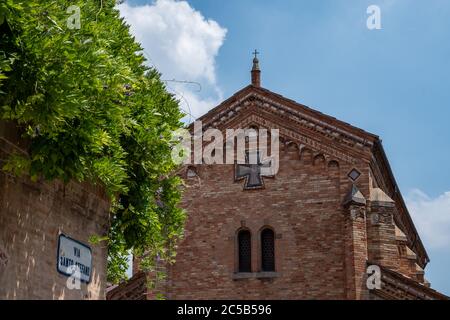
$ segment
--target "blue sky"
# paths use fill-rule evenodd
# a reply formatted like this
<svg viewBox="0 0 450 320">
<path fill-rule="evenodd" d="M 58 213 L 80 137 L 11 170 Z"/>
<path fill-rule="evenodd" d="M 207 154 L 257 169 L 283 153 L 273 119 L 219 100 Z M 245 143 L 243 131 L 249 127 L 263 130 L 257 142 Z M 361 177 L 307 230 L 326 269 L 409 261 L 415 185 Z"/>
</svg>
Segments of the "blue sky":
<svg viewBox="0 0 450 320">
<path fill-rule="evenodd" d="M 310 1 L 289 0 L 279 1 L 253 0 L 193 0 L 189 2 L 129 0 L 120 8 L 154 65 L 163 73 L 163 78 L 199 82 L 203 89 L 199 92 L 195 85 L 185 85 L 174 82 L 167 83 L 176 93 L 180 93 L 187 109 L 196 117 L 249 83 L 252 52 L 255 48 L 259 50 L 263 86 L 278 93 L 376 134 L 381 137 L 397 180 L 432 261 L 426 269 L 426 276 L 435 288 L 450 295 L 450 211 L 450 123 L 450 1 L 442 0 L 417 1 L 399 0 L 332 0 Z M 366 27 L 367 7 L 373 4 L 381 8 L 381 30 L 370 30 Z M 151 18 L 152 23 L 141 22 Z"/>
</svg>

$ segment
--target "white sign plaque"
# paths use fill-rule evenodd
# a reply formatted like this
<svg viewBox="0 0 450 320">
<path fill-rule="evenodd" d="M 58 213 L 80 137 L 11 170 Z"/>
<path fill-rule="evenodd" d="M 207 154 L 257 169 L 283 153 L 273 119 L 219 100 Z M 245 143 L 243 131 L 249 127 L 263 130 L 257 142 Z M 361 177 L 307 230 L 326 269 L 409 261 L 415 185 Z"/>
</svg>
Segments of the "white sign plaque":
<svg viewBox="0 0 450 320">
<path fill-rule="evenodd" d="M 90 282 L 92 267 L 92 252 L 90 247 L 61 233 L 58 239 L 57 266 L 57 271 L 66 276 L 72 276 L 77 277 L 78 274 L 81 281 L 88 283 Z M 70 266 L 75 266 L 80 272 L 74 272 L 74 268 Z"/>
</svg>

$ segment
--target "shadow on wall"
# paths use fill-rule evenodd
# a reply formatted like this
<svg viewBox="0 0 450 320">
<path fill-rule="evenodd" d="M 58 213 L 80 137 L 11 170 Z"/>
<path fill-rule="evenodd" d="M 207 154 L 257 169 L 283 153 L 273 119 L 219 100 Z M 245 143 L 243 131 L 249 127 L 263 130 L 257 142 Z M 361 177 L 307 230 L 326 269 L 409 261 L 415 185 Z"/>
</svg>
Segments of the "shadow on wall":
<svg viewBox="0 0 450 320">
<path fill-rule="evenodd" d="M 81 290 L 69 290 L 66 284 L 68 278 L 57 271 L 57 255 L 58 237 L 60 233 L 66 234 L 81 242 L 89 245 L 89 238 L 93 235 L 105 235 L 108 229 L 109 217 L 109 203 L 106 196 L 100 188 L 95 188 L 88 184 L 72 183 L 65 185 L 60 181 L 32 183 L 28 178 L 17 178 L 0 170 L 0 299 L 105 299 L 107 249 L 104 244 L 90 246 L 92 250 L 92 275 L 90 284 L 81 283 Z M 5 158 L 12 153 L 18 144 L 13 143 L 2 134 L 2 123 L 0 123 L 0 169 Z"/>
</svg>

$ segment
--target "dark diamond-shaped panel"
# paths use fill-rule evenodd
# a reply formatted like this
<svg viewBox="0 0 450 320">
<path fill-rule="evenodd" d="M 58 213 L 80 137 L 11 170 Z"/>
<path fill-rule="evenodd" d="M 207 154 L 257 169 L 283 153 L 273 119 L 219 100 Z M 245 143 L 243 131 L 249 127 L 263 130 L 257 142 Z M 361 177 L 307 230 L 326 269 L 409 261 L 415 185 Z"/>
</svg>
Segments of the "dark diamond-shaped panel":
<svg viewBox="0 0 450 320">
<path fill-rule="evenodd" d="M 352 181 L 356 181 L 360 176 L 361 174 L 358 170 L 354 169 L 353 169 L 349 172 L 348 176 Z"/>
</svg>

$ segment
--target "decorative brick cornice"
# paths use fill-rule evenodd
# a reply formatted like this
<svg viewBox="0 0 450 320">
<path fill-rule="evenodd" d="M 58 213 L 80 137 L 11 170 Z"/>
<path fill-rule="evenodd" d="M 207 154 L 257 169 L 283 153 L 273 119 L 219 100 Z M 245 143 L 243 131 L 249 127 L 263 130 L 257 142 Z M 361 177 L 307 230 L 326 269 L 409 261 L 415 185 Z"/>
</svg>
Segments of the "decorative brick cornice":
<svg viewBox="0 0 450 320">
<path fill-rule="evenodd" d="M 325 154 L 332 158 L 335 158 L 354 165 L 357 161 L 356 155 L 354 156 L 339 150 L 309 137 L 304 134 L 301 134 L 289 128 L 282 127 L 277 123 L 267 119 L 259 115 L 253 113 L 236 123 L 230 123 L 231 127 L 227 127 L 230 129 L 237 129 L 241 127 L 249 127 L 253 125 L 259 126 L 261 128 L 279 128 L 280 137 L 298 144 L 300 150 L 304 147 L 310 148 L 311 150 Z"/>
<path fill-rule="evenodd" d="M 387 268 L 382 266 L 379 266 L 381 270 L 381 282 L 382 280 L 381 288 L 371 291 L 376 295 L 384 299 L 399 300 L 448 300 L 448 297 L 414 280 Z M 372 262 L 368 262 L 367 265 L 372 265 Z"/>
<path fill-rule="evenodd" d="M 373 143 L 372 139 L 358 135 L 340 128 L 323 120 L 319 120 L 305 113 L 298 109 L 293 108 L 287 104 L 279 101 L 275 98 L 270 98 L 269 94 L 263 95 L 257 92 L 249 92 L 249 93 L 225 107 L 218 113 L 201 119 L 204 123 L 205 130 L 211 127 L 216 128 L 222 126 L 231 121 L 243 111 L 251 106 L 258 108 L 259 112 L 263 111 L 276 116 L 293 123 L 300 128 L 306 129 L 313 132 L 351 147 L 362 149 L 365 147 L 372 147 Z"/>
</svg>

